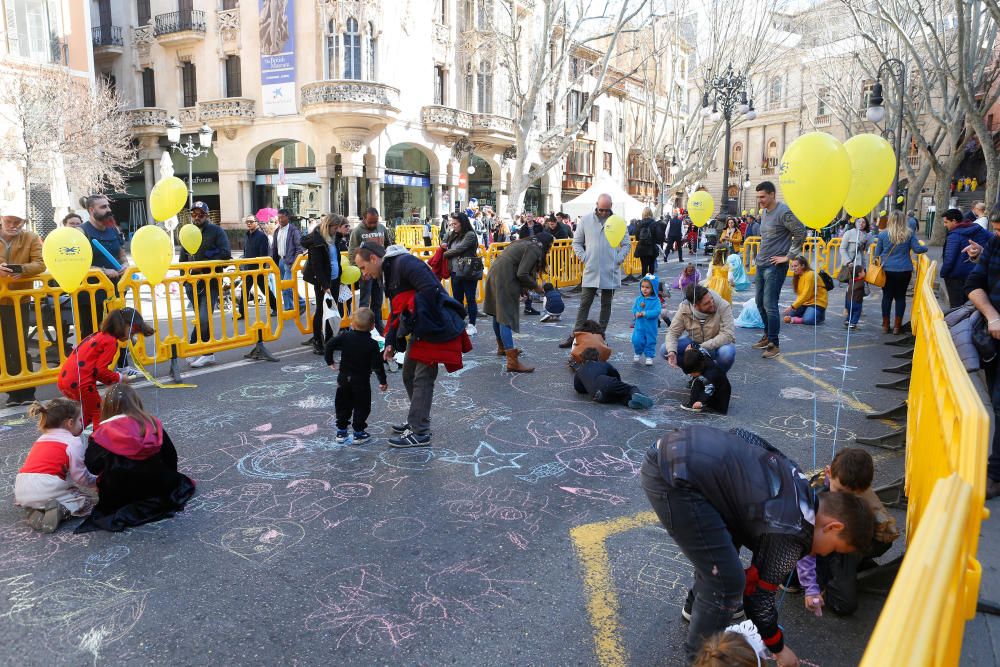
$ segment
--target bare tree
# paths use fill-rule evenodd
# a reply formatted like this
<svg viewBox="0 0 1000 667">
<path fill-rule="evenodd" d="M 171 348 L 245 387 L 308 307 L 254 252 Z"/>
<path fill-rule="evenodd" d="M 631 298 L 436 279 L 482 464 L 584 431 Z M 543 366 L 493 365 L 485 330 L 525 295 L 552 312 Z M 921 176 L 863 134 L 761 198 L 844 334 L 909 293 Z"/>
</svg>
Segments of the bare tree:
<svg viewBox="0 0 1000 667">
<path fill-rule="evenodd" d="M 123 112 L 125 106 L 117 93 L 101 82 L 93 86 L 64 70 L 54 71 L 16 70 L 4 76 L 0 115 L 11 127 L 12 135 L 0 144 L 0 158 L 13 162 L 21 168 L 26 203 L 30 200 L 31 184 L 40 180 L 50 181 L 52 166 L 62 164 L 69 189 L 79 193 L 103 190 L 120 190 L 124 188 L 126 171 L 135 164 L 136 154 L 131 140 L 129 123 Z"/>
</svg>

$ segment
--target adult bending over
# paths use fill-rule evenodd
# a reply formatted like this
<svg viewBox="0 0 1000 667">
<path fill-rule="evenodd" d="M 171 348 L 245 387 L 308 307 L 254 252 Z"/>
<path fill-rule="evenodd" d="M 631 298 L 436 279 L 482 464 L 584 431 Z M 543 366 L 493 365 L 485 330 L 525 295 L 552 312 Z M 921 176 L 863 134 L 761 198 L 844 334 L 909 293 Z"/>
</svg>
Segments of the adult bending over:
<svg viewBox="0 0 1000 667">
<path fill-rule="evenodd" d="M 679 359 L 688 347 L 694 344 L 707 352 L 725 373 L 734 365 L 736 351 L 734 323 L 731 304 L 716 293 L 701 285 L 691 284 L 685 289 L 685 300 L 679 306 L 667 331 L 664 346 L 661 350 L 670 365 L 677 368 Z"/>
<path fill-rule="evenodd" d="M 520 297 L 527 289 L 542 294 L 542 289 L 537 280 L 538 274 L 544 270 L 547 254 L 553 242 L 553 237 L 546 232 L 540 232 L 531 237 L 519 240 L 508 246 L 492 263 L 486 281 L 483 311 L 493 317 L 493 326 L 498 348 L 497 355 L 506 357 L 506 370 L 510 372 L 531 372 L 535 369 L 519 362 L 521 351 L 515 348 L 512 334 L 519 331 Z"/>
<path fill-rule="evenodd" d="M 898 335 L 901 331 L 906 302 L 906 292 L 912 276 L 913 266 L 910 253 L 921 254 L 927 252 L 927 247 L 920 244 L 916 236 L 907 225 L 902 211 L 894 211 L 890 214 L 885 230 L 879 233 L 875 255 L 881 262 L 886 277 L 882 298 L 882 332 L 888 334 L 890 314 L 895 302 L 895 317 L 892 333 Z"/>
</svg>

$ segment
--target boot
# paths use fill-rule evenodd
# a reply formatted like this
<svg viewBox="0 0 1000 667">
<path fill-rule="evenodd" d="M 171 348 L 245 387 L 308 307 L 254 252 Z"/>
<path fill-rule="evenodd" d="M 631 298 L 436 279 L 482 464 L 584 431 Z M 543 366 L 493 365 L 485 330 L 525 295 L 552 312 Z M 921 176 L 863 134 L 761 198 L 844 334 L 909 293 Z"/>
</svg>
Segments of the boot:
<svg viewBox="0 0 1000 667">
<path fill-rule="evenodd" d="M 510 349 L 505 351 L 506 361 L 506 369 L 508 372 L 523 373 L 529 373 L 534 371 L 534 367 L 525 365 L 520 362 L 518 358 L 522 352 L 518 349 Z"/>
<path fill-rule="evenodd" d="M 892 332 L 893 335 L 900 335 L 902 326 L 902 316 L 898 316 L 894 318 L 894 326 Z"/>
<path fill-rule="evenodd" d="M 888 332 L 889 334 L 889 317 L 887 316 L 883 316 L 882 319 L 882 332 L 887 334 Z"/>
<path fill-rule="evenodd" d="M 506 350 L 504 346 L 503 342 L 498 336 L 496 339 L 497 346 L 497 350 L 496 355 L 502 357 L 506 355 Z"/>
</svg>

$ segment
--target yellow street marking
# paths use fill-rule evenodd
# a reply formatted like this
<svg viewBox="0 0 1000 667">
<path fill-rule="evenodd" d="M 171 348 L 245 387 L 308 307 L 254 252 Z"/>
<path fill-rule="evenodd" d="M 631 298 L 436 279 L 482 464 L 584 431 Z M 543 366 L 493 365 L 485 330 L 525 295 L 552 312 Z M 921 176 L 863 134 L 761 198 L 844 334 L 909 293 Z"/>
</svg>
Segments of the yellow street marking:
<svg viewBox="0 0 1000 667">
<path fill-rule="evenodd" d="M 873 412 L 876 410 L 869 405 L 850 396 L 842 392 L 836 387 L 818 378 L 814 373 L 800 367 L 784 358 L 780 356 L 775 358 L 785 366 L 813 382 L 821 388 L 834 395 L 841 395 L 845 404 L 856 410 L 864 412 Z"/>
</svg>

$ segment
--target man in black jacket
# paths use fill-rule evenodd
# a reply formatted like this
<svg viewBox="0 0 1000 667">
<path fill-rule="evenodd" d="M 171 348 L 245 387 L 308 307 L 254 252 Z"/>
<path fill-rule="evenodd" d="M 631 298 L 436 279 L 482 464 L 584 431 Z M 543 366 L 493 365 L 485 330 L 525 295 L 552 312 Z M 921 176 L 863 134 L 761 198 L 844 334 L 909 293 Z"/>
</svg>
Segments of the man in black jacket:
<svg viewBox="0 0 1000 667">
<path fill-rule="evenodd" d="M 221 267 L 216 267 L 214 271 L 206 267 L 190 269 L 188 275 L 208 274 L 206 278 L 197 282 L 197 291 L 194 290 L 191 283 L 186 283 L 184 288 L 188 298 L 198 313 L 197 323 L 192 329 L 189 340 L 191 344 L 210 341 L 210 322 L 219 300 L 221 277 L 216 277 L 212 274 L 221 273 Z M 230 244 L 227 236 L 221 227 L 209 221 L 209 206 L 203 202 L 199 201 L 194 203 L 191 209 L 192 222 L 201 230 L 202 242 L 197 252 L 193 255 L 182 249 L 179 256 L 179 262 L 223 261 L 232 259 Z M 199 368 L 216 362 L 214 353 L 197 357 L 190 364 L 192 368 Z"/>
<path fill-rule="evenodd" d="M 820 493 L 818 497 L 796 464 L 755 434 L 737 428 L 727 432 L 700 424 L 670 431 L 648 450 L 641 471 L 641 484 L 660 521 L 694 567 L 696 580 L 681 613 L 690 623 L 685 649 L 692 660 L 705 638 L 726 628 L 742 607 L 781 667 L 800 664 L 793 651 L 784 643 L 775 596 L 778 586 L 788 581 L 799 559 L 808 554 L 823 555 L 868 551 L 874 531 L 874 519 L 861 498 L 849 493 Z M 751 566 L 745 569 L 740 557 L 741 546 L 752 552 Z"/>
<path fill-rule="evenodd" d="M 670 253 L 675 247 L 679 257 L 678 261 L 683 263 L 683 239 L 682 220 L 680 216 L 675 214 L 668 221 L 666 233 L 666 248 L 664 252 L 664 262 L 668 261 Z"/>
<path fill-rule="evenodd" d="M 258 221 L 252 214 L 244 218 L 247 232 L 243 255 L 244 260 L 270 256 L 270 244 L 267 236 L 259 227 Z M 252 293 L 255 300 L 258 294 L 267 294 L 271 316 L 276 316 L 276 301 L 274 295 L 267 288 L 265 275 L 259 275 L 255 278 L 249 277 L 245 280 L 246 288 L 245 298 L 249 301 Z M 245 318 L 245 306 L 243 294 L 237 294 L 235 300 L 240 318 Z M 257 270 L 261 268 L 260 263 L 242 264 L 245 270 Z"/>
</svg>

